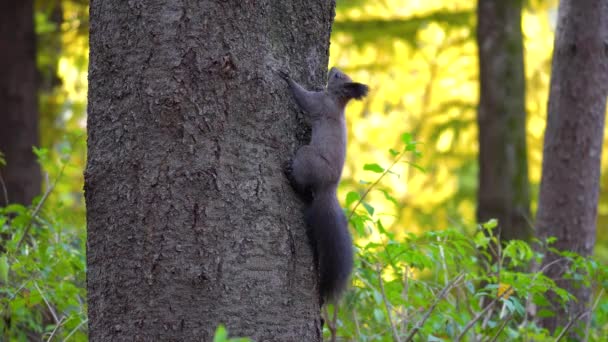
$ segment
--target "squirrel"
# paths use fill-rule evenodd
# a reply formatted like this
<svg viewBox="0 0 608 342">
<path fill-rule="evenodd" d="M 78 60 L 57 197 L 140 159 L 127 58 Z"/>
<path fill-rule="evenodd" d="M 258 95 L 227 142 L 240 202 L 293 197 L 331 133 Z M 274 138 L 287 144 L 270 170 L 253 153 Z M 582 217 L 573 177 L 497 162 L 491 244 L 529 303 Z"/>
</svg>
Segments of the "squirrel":
<svg viewBox="0 0 608 342">
<path fill-rule="evenodd" d="M 287 82 L 298 106 L 307 113 L 312 125 L 312 134 L 310 143 L 298 149 L 292 161 L 287 163 L 285 173 L 291 185 L 307 204 L 305 215 L 308 235 L 314 250 L 319 272 L 321 303 L 325 301 L 337 302 L 342 292 L 346 288 L 353 266 L 353 254 L 352 239 L 348 229 L 347 219 L 336 197 L 337 189 L 345 161 L 347 138 L 344 109 L 347 103 L 352 99 L 361 99 L 368 94 L 368 85 L 353 82 L 351 78 L 334 66 L 329 72 L 326 88 L 321 91 L 308 91 L 290 78 L 285 72 L 279 71 L 279 75 Z"/>
</svg>

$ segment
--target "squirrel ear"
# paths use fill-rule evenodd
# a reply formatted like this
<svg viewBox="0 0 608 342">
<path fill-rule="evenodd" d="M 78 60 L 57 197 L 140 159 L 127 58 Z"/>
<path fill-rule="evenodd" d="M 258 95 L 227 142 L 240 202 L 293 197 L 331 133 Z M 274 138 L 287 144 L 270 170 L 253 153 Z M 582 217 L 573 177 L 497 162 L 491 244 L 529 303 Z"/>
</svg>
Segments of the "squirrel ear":
<svg viewBox="0 0 608 342">
<path fill-rule="evenodd" d="M 353 98 L 358 100 L 361 99 L 367 95 L 369 89 L 367 85 L 361 83 L 353 82 L 349 82 L 343 85 L 345 91 L 345 95 L 349 98 Z"/>
</svg>

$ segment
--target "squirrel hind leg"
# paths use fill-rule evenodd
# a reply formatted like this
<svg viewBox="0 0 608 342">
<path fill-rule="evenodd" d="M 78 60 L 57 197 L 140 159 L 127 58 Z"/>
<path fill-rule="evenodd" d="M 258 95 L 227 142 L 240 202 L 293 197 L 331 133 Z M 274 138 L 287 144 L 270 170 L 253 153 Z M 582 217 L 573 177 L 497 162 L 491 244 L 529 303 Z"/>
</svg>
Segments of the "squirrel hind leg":
<svg viewBox="0 0 608 342">
<path fill-rule="evenodd" d="M 301 199 L 303 201 L 306 203 L 311 203 L 313 199 L 312 187 L 298 182 L 294 174 L 293 164 L 293 160 L 288 160 L 284 166 L 284 173 L 290 185 L 295 191 Z"/>
</svg>

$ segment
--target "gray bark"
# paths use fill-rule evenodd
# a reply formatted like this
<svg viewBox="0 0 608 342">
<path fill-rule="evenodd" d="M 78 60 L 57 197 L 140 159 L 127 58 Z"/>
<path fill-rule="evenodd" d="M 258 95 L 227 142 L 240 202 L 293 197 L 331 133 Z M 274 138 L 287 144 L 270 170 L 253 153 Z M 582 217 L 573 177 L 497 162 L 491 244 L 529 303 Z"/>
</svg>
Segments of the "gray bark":
<svg viewBox="0 0 608 342">
<path fill-rule="evenodd" d="M 599 0 L 580 1 L 561 0 L 559 10 L 552 69 L 547 124 L 545 135 L 541 185 L 536 223 L 540 238 L 552 236 L 557 238 L 556 248 L 572 251 L 585 256 L 591 255 L 595 243 L 601 155 L 608 85 L 608 2 Z M 589 308 L 590 290 L 584 287 L 574 287 L 572 282 L 566 281 L 561 277 L 569 268 L 565 262 L 548 268 L 547 274 L 563 287 L 575 295 L 578 301 L 570 303 L 567 312 L 555 309 L 557 316 L 541 320 L 542 324 L 551 330 L 564 325 L 575 316 Z M 545 266 L 555 260 L 556 256 L 551 254 L 544 260 Z M 575 321 L 583 325 L 589 316 Z"/>
<path fill-rule="evenodd" d="M 40 168 L 31 148 L 39 143 L 37 96 L 36 40 L 34 28 L 32 0 L 0 1 L 0 151 L 4 153 L 7 165 L 0 168 L 0 205 L 5 205 L 7 201 L 13 203 L 30 204 L 33 198 L 40 193 L 41 177 Z"/>
<path fill-rule="evenodd" d="M 321 335 L 318 281 L 301 213 L 302 207 L 283 174 L 282 167 L 300 145 L 305 134 L 294 103 L 285 84 L 271 69 L 284 69 L 310 87 L 323 85 L 326 77 L 330 29 L 334 13 L 334 1 L 197 1 L 91 1 L 88 137 L 88 159 L 85 177 L 88 234 L 87 249 L 90 340 L 95 341 L 125 340 L 148 341 L 209 341 L 217 324 L 224 323 L 232 335 L 248 336 L 260 341 L 320 341 Z"/>
<path fill-rule="evenodd" d="M 527 240 L 531 237 L 529 187 L 526 144 L 525 81 L 521 19 L 522 1 L 479 0 L 477 10 L 478 18 L 477 35 L 480 70 L 480 93 L 478 113 L 479 143 L 479 176 L 477 220 L 483 222 L 493 218 L 499 219 L 498 233 L 502 240 L 520 239 Z"/>
</svg>

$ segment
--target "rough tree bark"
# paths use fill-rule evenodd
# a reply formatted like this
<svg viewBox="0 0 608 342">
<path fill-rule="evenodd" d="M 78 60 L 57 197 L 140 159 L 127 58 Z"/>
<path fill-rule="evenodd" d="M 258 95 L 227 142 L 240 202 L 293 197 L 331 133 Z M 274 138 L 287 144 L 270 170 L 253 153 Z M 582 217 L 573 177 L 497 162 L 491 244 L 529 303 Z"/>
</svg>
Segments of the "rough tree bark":
<svg viewBox="0 0 608 342">
<path fill-rule="evenodd" d="M 477 37 L 479 58 L 480 88 L 478 114 L 479 142 L 479 176 L 477 220 L 483 222 L 493 218 L 497 218 L 499 223 L 498 232 L 502 240 L 520 239 L 527 240 L 531 237 L 529 187 L 526 144 L 525 81 L 521 22 L 522 0 L 508 1 L 478 0 L 477 15 L 478 20 Z"/>
<path fill-rule="evenodd" d="M 608 87 L 608 2 L 599 0 L 580 1 L 572 0 L 562 0 L 559 6 L 558 19 L 553 57 L 547 123 L 544 141 L 542 175 L 536 224 L 540 238 L 557 237 L 556 248 L 572 251 L 587 256 L 592 253 L 595 242 L 601 154 Z M 552 330 L 588 309 L 590 290 L 584 287 L 574 287 L 572 282 L 566 281 L 561 276 L 568 271 L 567 263 L 559 263 L 548 268 L 546 273 L 560 285 L 575 295 L 578 301 L 570 303 L 566 312 L 554 308 L 557 316 L 541 320 L 543 325 Z M 547 265 L 555 260 L 556 255 L 549 255 L 542 264 Z M 577 323 L 585 323 L 589 316 L 587 315 Z"/>
<path fill-rule="evenodd" d="M 85 176 L 88 234 L 87 248 L 90 339 L 94 341 L 126 340 L 145 341 L 209 341 L 218 324 L 225 324 L 232 335 L 250 336 L 259 341 L 320 341 L 321 335 L 317 278 L 298 200 L 282 173 L 283 162 L 290 158 L 305 136 L 292 99 L 285 84 L 271 69 L 284 69 L 309 86 L 322 86 L 326 78 L 329 38 L 335 3 L 331 1 L 216 1 L 178 2 L 165 0 L 139 1 L 108 0 L 91 2 L 88 138 L 88 160 Z"/>
<path fill-rule="evenodd" d="M 35 156 L 32 151 L 32 146 L 38 146 L 39 139 L 38 124 L 36 65 L 36 41 L 33 18 L 33 0 L 28 0 L 0 1 L 0 137 L 0 151 L 4 153 L 7 165 L 0 169 L 1 180 L 0 185 L 0 205 L 5 205 L 7 200 L 12 203 L 30 204 L 33 198 L 40 193 L 41 177 L 40 169 Z"/>
</svg>

